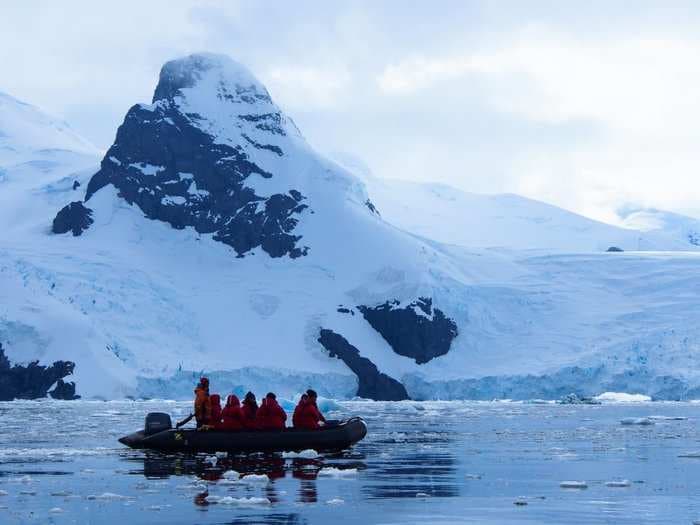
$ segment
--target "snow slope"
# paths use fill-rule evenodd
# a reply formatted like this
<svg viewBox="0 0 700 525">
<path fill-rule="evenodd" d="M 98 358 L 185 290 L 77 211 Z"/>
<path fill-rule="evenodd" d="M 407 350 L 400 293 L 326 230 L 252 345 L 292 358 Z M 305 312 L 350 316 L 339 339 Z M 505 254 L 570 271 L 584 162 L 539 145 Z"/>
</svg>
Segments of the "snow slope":
<svg viewBox="0 0 700 525">
<path fill-rule="evenodd" d="M 217 391 L 274 390 L 286 398 L 312 385 L 327 396 L 352 397 L 361 383 L 368 387 L 399 381 L 413 398 L 553 397 L 573 391 L 588 395 L 609 391 L 633 391 L 670 399 L 696 395 L 699 331 L 690 320 L 700 315 L 700 255 L 693 253 L 602 253 L 592 232 L 607 231 L 594 224 L 574 245 L 591 253 L 563 253 L 565 234 L 544 229 L 556 253 L 465 247 L 420 237 L 394 226 L 372 211 L 366 185 L 349 171 L 315 153 L 251 73 L 226 57 L 204 54 L 176 60 L 165 65 L 152 103 L 133 106 L 100 166 L 86 173 L 66 166 L 48 173 L 37 171 L 1 183 L 3 222 L 8 225 L 0 238 L 0 339 L 12 361 L 74 360 L 78 394 L 89 397 L 161 396 L 188 397 L 199 372 L 208 373 Z M 93 222 L 79 235 L 50 233 L 52 221 L 64 204 L 80 202 Z M 337 359 L 318 341 L 322 329 L 341 335 L 349 345 Z M 539 235 L 536 221 L 526 236 Z M 551 221 L 565 220 L 560 209 Z M 370 324 L 364 311 L 377 315 Z"/>
<path fill-rule="evenodd" d="M 386 220 L 409 232 L 446 243 L 478 248 L 491 248 L 498 247 L 522 250 L 534 249 L 575 253 L 600 252 L 614 246 L 630 251 L 697 251 L 700 240 L 694 244 L 685 231 L 653 228 L 629 220 L 623 228 L 596 221 L 548 204 L 513 194 L 486 195 L 465 192 L 443 184 L 380 179 L 366 173 L 363 177 L 372 201 Z"/>
<path fill-rule="evenodd" d="M 651 208 L 646 208 L 626 207 L 618 212 L 624 226 L 633 229 L 647 233 L 662 234 L 671 237 L 682 239 L 694 247 L 700 246 L 700 220 L 684 215 Z"/>
</svg>

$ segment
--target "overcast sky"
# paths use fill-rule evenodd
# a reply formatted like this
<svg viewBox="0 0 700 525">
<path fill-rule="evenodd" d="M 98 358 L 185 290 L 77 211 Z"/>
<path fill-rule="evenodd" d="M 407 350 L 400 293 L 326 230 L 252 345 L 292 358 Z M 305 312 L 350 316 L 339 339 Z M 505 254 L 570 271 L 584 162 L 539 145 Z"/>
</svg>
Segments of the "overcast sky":
<svg viewBox="0 0 700 525">
<path fill-rule="evenodd" d="M 4 3 L 0 11 L 0 89 L 66 119 L 74 128 L 103 149 L 110 145 L 127 109 L 136 102 L 150 102 L 160 66 L 166 60 L 195 51 L 223 52 L 250 67 L 320 152 L 349 152 L 364 160 L 377 176 L 447 183 L 468 191 L 517 193 L 554 203 L 599 219 L 614 221 L 615 209 L 625 204 L 661 207 L 700 216 L 700 147 L 700 2 L 626 1 L 369 1 L 125 1 L 25 1 Z"/>
</svg>

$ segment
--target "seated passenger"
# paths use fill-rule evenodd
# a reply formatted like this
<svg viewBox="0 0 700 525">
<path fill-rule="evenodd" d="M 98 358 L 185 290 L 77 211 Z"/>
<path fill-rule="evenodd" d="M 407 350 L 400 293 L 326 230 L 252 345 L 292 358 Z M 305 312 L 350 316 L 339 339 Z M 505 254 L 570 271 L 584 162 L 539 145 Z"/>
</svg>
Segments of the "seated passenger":
<svg viewBox="0 0 700 525">
<path fill-rule="evenodd" d="M 235 395 L 228 395 L 226 405 L 222 411 L 222 422 L 220 428 L 224 430 L 239 430 L 243 429 L 243 414 L 241 410 L 239 398 Z"/>
<path fill-rule="evenodd" d="M 213 427 L 217 427 L 221 422 L 221 415 L 222 411 L 219 394 L 210 394 L 210 420 L 208 424 Z"/>
<path fill-rule="evenodd" d="M 303 407 L 308 399 L 308 396 L 305 392 L 301 397 L 301 398 L 294 410 L 292 420 L 293 427 L 299 427 L 299 415 L 301 412 L 302 407 Z"/>
<path fill-rule="evenodd" d="M 307 429 L 319 429 L 319 422 L 325 422 L 325 419 L 318 409 L 317 404 L 317 395 L 315 391 L 311 389 L 308 389 L 306 394 L 307 398 L 302 397 L 299 404 L 295 410 L 298 410 L 295 426 L 296 428 Z"/>
<path fill-rule="evenodd" d="M 242 405 L 243 425 L 245 429 L 258 429 L 257 415 L 258 407 L 255 396 L 252 392 L 248 392 L 245 397 Z"/>
<path fill-rule="evenodd" d="M 263 400 L 261 406 L 257 412 L 257 416 L 259 427 L 264 430 L 280 430 L 284 429 L 287 416 L 283 409 L 276 400 L 276 395 L 270 391 Z"/>
</svg>

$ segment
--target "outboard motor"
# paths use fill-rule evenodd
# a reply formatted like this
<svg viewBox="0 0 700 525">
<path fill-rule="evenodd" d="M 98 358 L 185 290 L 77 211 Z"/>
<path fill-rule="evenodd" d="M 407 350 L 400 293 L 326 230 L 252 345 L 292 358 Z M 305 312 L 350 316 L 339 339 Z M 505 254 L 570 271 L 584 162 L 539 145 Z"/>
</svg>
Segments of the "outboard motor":
<svg viewBox="0 0 700 525">
<path fill-rule="evenodd" d="M 144 434 L 148 436 L 158 433 L 162 431 L 171 429 L 172 425 L 170 415 L 166 413 L 155 412 L 153 413 L 148 413 L 145 419 Z"/>
</svg>

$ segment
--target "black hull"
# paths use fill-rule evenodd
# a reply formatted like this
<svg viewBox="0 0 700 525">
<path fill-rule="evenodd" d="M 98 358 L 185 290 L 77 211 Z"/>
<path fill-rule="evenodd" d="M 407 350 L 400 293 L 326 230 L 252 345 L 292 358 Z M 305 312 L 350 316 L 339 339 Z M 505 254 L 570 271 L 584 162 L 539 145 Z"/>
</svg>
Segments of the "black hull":
<svg viewBox="0 0 700 525">
<path fill-rule="evenodd" d="M 136 449 L 149 449 L 167 452 L 273 452 L 296 451 L 311 449 L 318 451 L 337 451 L 347 449 L 364 438 L 367 432 L 367 426 L 361 418 L 353 418 L 338 425 L 317 430 L 286 429 L 282 431 L 231 431 L 213 430 L 201 431 L 193 429 L 170 429 L 148 436 L 143 431 L 139 431 L 119 439 L 121 443 Z"/>
</svg>

